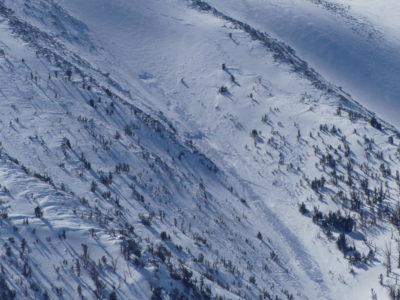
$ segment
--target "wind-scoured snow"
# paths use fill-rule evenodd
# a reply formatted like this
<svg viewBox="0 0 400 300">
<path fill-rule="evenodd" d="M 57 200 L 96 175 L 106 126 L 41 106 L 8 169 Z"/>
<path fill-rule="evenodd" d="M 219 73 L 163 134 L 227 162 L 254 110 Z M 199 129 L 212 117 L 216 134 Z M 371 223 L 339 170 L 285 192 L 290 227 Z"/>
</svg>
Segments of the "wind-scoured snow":
<svg viewBox="0 0 400 300">
<path fill-rule="evenodd" d="M 15 299 L 75 299 L 233 299 L 370 299 L 376 293 L 379 299 L 385 299 L 391 289 L 397 289 L 398 229 L 399 136 L 395 128 L 375 115 L 371 110 L 394 123 L 400 61 L 396 50 L 396 22 L 382 22 L 357 2 L 349 9 L 315 1 L 266 1 L 100 0 L 18 1 L 0 0 L 0 68 L 1 214 L 1 293 Z M 354 220 L 350 227 L 328 219 L 334 213 L 340 214 L 342 223 Z M 392 268 L 388 271 L 385 250 L 392 249 Z M 347 247 L 338 247 L 341 234 L 345 236 Z M 383 102 L 373 101 L 379 95 Z"/>
<path fill-rule="evenodd" d="M 221 1 L 217 0 L 208 2 L 228 15 L 245 22 L 262 31 L 268 32 L 295 48 L 299 55 L 307 61 L 329 80 L 342 87 L 365 105 L 384 116 L 394 124 L 399 125 L 398 116 L 400 90 L 398 82 L 400 78 L 400 57 L 399 53 L 400 39 L 398 17 L 400 10 L 398 4 L 387 1 L 331 1 L 279 0 L 275 1 L 247 0 Z"/>
</svg>

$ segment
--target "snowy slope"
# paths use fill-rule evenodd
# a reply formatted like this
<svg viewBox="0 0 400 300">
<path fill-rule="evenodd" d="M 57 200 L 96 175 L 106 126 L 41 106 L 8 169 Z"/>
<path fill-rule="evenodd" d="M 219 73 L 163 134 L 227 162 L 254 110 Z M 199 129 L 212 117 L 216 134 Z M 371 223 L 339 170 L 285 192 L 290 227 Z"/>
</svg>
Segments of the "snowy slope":
<svg viewBox="0 0 400 300">
<path fill-rule="evenodd" d="M 396 94 L 397 54 L 370 53 L 377 64 L 365 65 L 368 56 L 363 56 L 365 36 L 353 33 L 346 18 L 311 2 L 215 1 L 150 0 L 146 1 L 69 0 L 15 1 L 0 1 L 0 47 L 5 52 L 0 59 L 1 135 L 2 150 L 1 161 L 2 192 L 0 206 L 4 217 L 1 221 L 1 295 L 16 293 L 16 299 L 75 298 L 80 295 L 88 299 L 188 299 L 369 299 L 376 292 L 380 300 L 386 298 L 390 289 L 396 287 L 398 230 L 396 205 L 398 201 L 399 135 L 395 129 L 353 100 L 343 89 L 362 97 L 361 85 L 368 87 L 368 95 L 388 93 L 391 102 Z M 383 72 L 384 64 L 389 80 L 365 77 L 365 69 Z M 318 31 L 332 41 L 341 38 L 336 48 L 318 49 L 327 40 L 318 38 Z M 385 249 L 391 245 L 392 270 L 387 274 Z M 337 241 L 341 233 L 346 235 L 347 247 L 338 250 Z M 326 216 L 339 210 L 343 218 L 335 223 Z M 387 23 L 380 23 L 388 36 L 396 34 Z M 351 61 L 354 81 L 344 76 L 350 69 L 345 62 Z M 305 28 L 298 25 L 311 16 L 315 19 Z M 354 220 L 350 230 L 343 229 L 344 220 Z M 356 99 L 372 108 L 369 97 Z M 349 55 L 346 40 L 355 47 Z M 381 113 L 391 121 L 390 110 Z M 303 214 L 299 212 L 299 203 L 304 203 Z M 299 17 L 284 23 L 292 14 Z M 330 61 L 322 59 L 328 50 Z M 340 89 L 327 79 L 345 87 Z"/>
<path fill-rule="evenodd" d="M 314 67 L 329 80 L 342 87 L 365 105 L 384 116 L 394 124 L 399 125 L 398 116 L 400 89 L 398 84 L 400 71 L 400 57 L 399 52 L 400 40 L 398 15 L 400 11 L 397 1 L 329 1 L 283 0 L 270 1 L 254 0 L 243 0 L 225 1 L 215 0 L 208 2 L 218 9 L 235 18 L 241 20 L 262 31 L 268 32 L 295 48 L 299 55 Z"/>
</svg>

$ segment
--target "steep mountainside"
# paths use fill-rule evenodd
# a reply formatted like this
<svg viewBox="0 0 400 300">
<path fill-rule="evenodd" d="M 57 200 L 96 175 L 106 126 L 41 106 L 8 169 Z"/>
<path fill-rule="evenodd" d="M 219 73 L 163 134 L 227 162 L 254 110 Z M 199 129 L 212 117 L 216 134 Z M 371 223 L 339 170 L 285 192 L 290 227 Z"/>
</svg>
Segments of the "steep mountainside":
<svg viewBox="0 0 400 300">
<path fill-rule="evenodd" d="M 338 47 L 317 48 L 322 44 L 341 38 L 341 33 L 350 33 L 349 25 L 360 19 L 360 27 L 383 32 L 389 44 L 379 46 L 388 51 L 396 46 L 396 32 L 390 22 L 377 22 L 360 8 L 344 11 L 320 1 L 283 1 L 117 0 L 0 0 L 0 174 L 1 180 L 0 211 L 0 299 L 378 299 L 396 299 L 400 259 L 399 252 L 400 132 L 354 100 L 346 91 L 350 90 L 362 104 L 375 108 L 370 98 L 360 97 L 386 92 L 390 104 L 398 94 L 398 54 L 388 55 L 373 46 L 364 50 L 367 37 L 346 36 Z M 303 28 L 297 25 L 311 16 L 316 21 Z M 379 112 L 392 121 L 393 114 L 383 107 Z M 328 54 L 329 62 L 322 61 L 320 50 Z M 353 81 L 344 76 L 351 68 Z M 375 71 L 378 78 L 363 75 Z M 283 24 L 291 15 L 299 17 Z M 328 35 L 340 26 L 336 36 Z M 374 64 L 365 64 L 372 56 Z"/>
</svg>

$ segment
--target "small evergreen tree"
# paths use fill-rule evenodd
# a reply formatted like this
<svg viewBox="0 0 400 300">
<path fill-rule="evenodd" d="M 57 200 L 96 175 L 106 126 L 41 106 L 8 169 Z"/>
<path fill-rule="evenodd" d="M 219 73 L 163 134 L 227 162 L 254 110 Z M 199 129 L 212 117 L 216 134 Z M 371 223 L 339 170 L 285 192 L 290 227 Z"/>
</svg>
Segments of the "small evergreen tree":
<svg viewBox="0 0 400 300">
<path fill-rule="evenodd" d="M 43 213 L 42 209 L 38 206 L 34 209 L 35 216 L 38 218 L 42 218 L 43 217 Z"/>
<path fill-rule="evenodd" d="M 344 234 L 342 233 L 341 233 L 338 238 L 336 242 L 337 245 L 339 250 L 344 253 L 346 252 L 348 248 L 346 239 Z"/>
</svg>

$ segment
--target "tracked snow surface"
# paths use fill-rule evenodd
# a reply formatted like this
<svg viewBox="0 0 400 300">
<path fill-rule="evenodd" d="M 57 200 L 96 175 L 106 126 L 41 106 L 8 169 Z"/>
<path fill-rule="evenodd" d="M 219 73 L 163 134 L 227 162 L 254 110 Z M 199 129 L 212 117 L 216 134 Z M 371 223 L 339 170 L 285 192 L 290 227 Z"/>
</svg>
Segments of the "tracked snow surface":
<svg viewBox="0 0 400 300">
<path fill-rule="evenodd" d="M 400 64 L 398 30 L 394 12 L 400 12 L 396 1 L 370 1 L 370 7 L 364 1 L 282 0 L 57 0 L 0 0 L 0 299 L 172 299 L 399 299 L 400 249 L 400 135 L 395 126 L 400 124 L 396 118 Z M 375 14 L 371 7 L 376 7 L 382 14 Z M 382 100 L 372 101 L 381 94 Z"/>
</svg>

